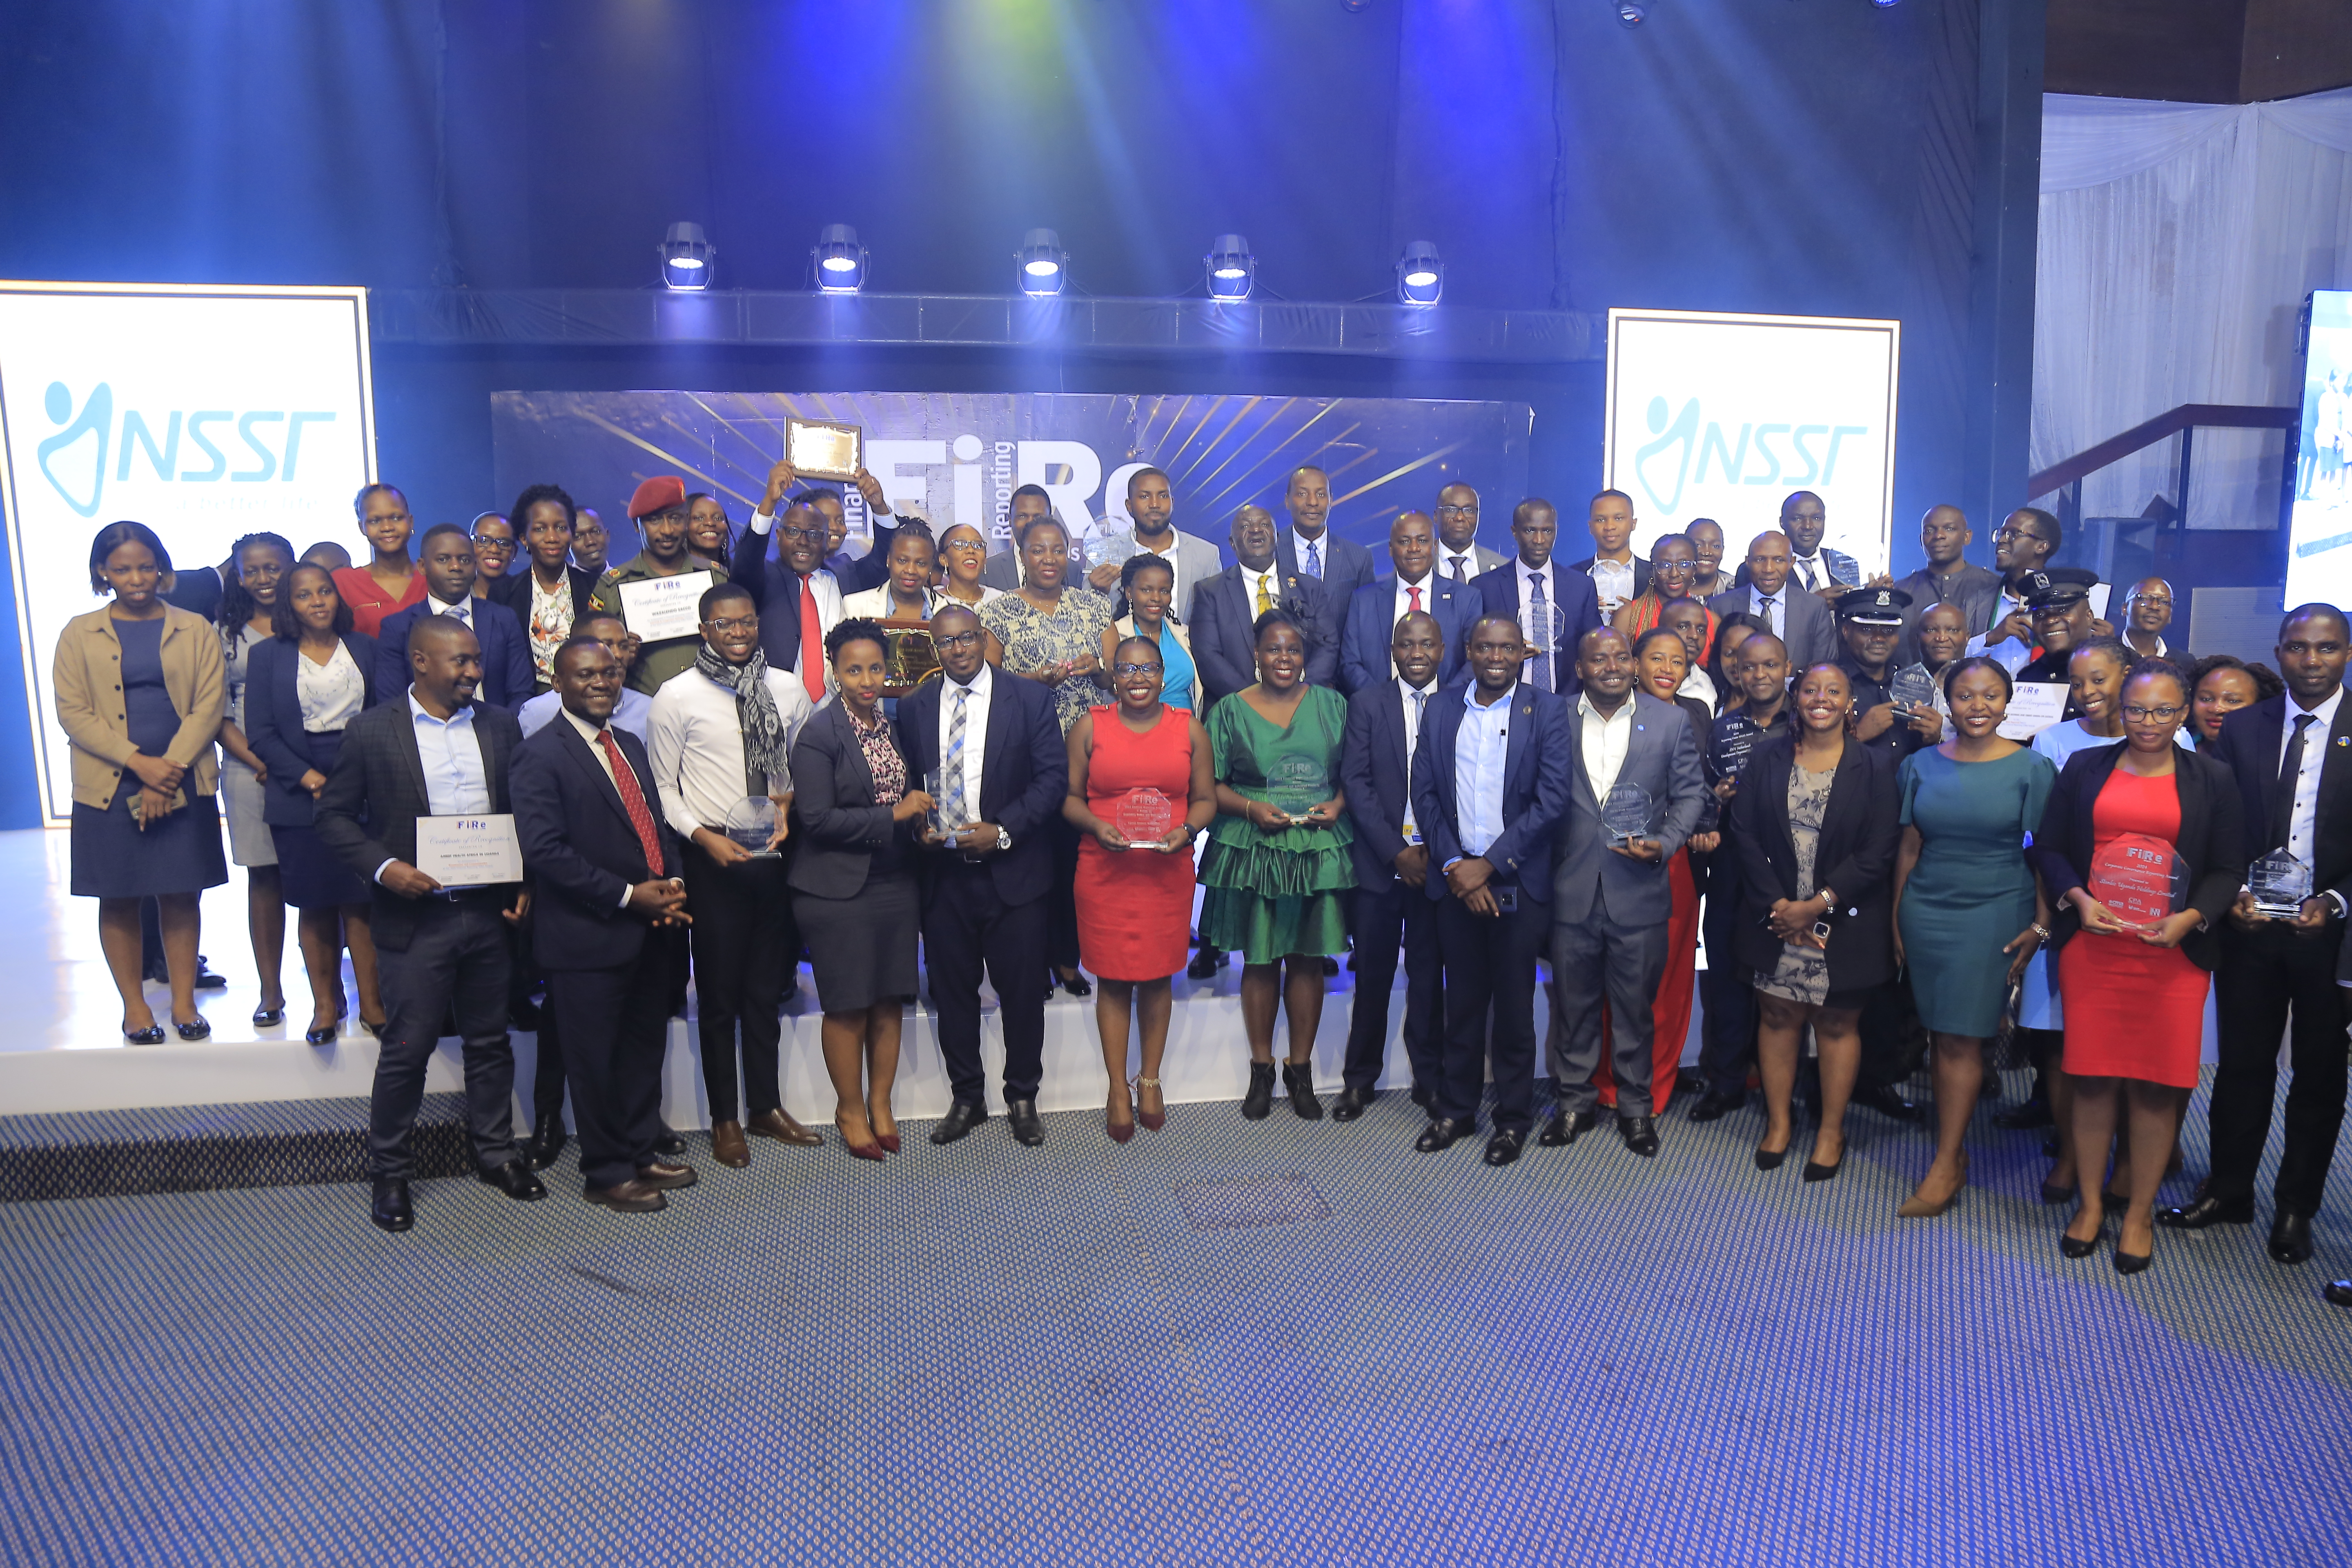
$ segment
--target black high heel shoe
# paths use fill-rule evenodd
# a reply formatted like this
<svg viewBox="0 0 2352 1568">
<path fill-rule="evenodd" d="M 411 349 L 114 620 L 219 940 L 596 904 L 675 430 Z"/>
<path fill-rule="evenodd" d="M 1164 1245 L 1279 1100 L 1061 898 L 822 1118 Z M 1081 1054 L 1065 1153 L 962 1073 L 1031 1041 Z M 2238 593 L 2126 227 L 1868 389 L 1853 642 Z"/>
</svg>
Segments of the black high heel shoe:
<svg viewBox="0 0 2352 1568">
<path fill-rule="evenodd" d="M 2113 1256 L 2113 1267 L 2119 1275 L 2129 1276 L 2147 1269 L 2152 1262 L 2152 1253 L 2135 1255 L 2125 1253 L 2119 1247 Z"/>
<path fill-rule="evenodd" d="M 1840 1161 L 1832 1164 L 1823 1164 L 1810 1161 L 1803 1166 L 1802 1178 L 1805 1183 L 1816 1183 L 1835 1179 L 1843 1171 L 1843 1154 Z"/>
<path fill-rule="evenodd" d="M 1786 1161 L 1788 1151 L 1769 1152 L 1758 1147 L 1753 1152 L 1753 1158 L 1757 1170 L 1768 1172 L 1776 1170 Z"/>
<path fill-rule="evenodd" d="M 2061 1253 L 2069 1259 L 2082 1259 L 2089 1257 L 2096 1250 L 2100 1237 L 2105 1232 L 2105 1217 L 2103 1212 L 2099 1233 L 2088 1240 L 2079 1240 L 2063 1232 L 2060 1238 Z"/>
<path fill-rule="evenodd" d="M 307 1029 L 304 1035 L 305 1042 L 313 1047 L 323 1047 L 334 1044 L 339 1035 L 339 1024 Z"/>
<path fill-rule="evenodd" d="M 257 1026 L 271 1026 L 284 1024 L 286 1016 L 282 1002 L 278 1007 L 258 1007 L 251 1016 L 251 1022 Z"/>
</svg>

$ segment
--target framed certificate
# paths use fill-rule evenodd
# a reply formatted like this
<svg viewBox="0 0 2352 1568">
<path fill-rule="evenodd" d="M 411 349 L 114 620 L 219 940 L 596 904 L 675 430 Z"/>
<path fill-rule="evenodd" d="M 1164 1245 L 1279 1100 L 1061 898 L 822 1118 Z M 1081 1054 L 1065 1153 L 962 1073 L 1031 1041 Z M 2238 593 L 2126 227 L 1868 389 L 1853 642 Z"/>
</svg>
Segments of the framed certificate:
<svg viewBox="0 0 2352 1568">
<path fill-rule="evenodd" d="M 2029 742 L 2041 731 L 2057 723 L 2063 717 L 2070 689 L 2067 682 L 2017 681 L 2004 719 L 1996 732 L 2004 738 L 2021 742 Z"/>
<path fill-rule="evenodd" d="M 502 814 L 479 816 L 425 816 L 416 819 L 416 867 L 446 888 L 477 887 L 520 881 L 524 871 L 512 815 Z"/>
<path fill-rule="evenodd" d="M 893 698 L 906 695 L 939 668 L 937 647 L 927 621 L 894 618 L 877 622 L 885 636 L 886 672 L 884 694 Z"/>
<path fill-rule="evenodd" d="M 645 644 L 700 636 L 698 605 L 701 595 L 712 585 L 707 572 L 694 571 L 669 576 L 618 584 L 623 616 L 629 631 Z"/>
<path fill-rule="evenodd" d="M 862 464 L 862 427 L 849 424 L 794 418 L 786 420 L 786 456 L 798 476 L 851 482 Z"/>
</svg>

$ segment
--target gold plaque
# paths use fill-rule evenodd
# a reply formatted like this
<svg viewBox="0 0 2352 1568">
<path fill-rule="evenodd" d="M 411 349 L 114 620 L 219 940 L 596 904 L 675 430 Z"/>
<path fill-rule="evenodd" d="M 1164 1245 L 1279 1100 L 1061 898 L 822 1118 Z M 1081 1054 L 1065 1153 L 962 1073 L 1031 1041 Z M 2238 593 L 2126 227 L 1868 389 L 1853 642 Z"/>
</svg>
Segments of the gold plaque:
<svg viewBox="0 0 2352 1568">
<path fill-rule="evenodd" d="M 905 695 L 939 670 L 938 652 L 928 621 L 914 619 L 885 619 L 877 623 L 884 633 L 886 658 L 885 695 L 895 698 Z"/>
<path fill-rule="evenodd" d="M 852 424 L 788 418 L 786 422 L 786 456 L 799 477 L 852 482 L 862 465 L 862 427 Z"/>
</svg>

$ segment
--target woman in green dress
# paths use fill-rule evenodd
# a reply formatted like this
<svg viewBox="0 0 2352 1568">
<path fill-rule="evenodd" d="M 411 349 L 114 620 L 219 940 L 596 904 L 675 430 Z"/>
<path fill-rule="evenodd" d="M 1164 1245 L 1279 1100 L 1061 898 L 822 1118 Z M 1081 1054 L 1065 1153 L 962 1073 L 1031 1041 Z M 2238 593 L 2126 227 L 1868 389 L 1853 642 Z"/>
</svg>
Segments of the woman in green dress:
<svg viewBox="0 0 2352 1568">
<path fill-rule="evenodd" d="M 2048 759 L 1998 734 L 2012 690 L 2010 673 L 1990 658 L 1956 660 L 1944 678 L 1955 737 L 1905 759 L 1897 774 L 1902 835 L 1895 869 L 1895 961 L 1906 968 L 1922 1022 L 1931 1033 L 1938 1133 L 1935 1162 L 1898 1214 L 1928 1217 L 1948 1210 L 1967 1181 L 1967 1155 L 1961 1142 L 1982 1085 L 1984 1040 L 1997 1032 L 2007 995 L 2049 933 L 2049 906 L 2024 853 L 2024 840 L 2040 822 L 2057 773 Z"/>
<path fill-rule="evenodd" d="M 1355 886 L 1350 850 L 1354 833 L 1337 779 L 1347 704 L 1338 693 L 1306 682 L 1307 638 L 1299 621 L 1279 607 L 1260 615 L 1254 627 L 1259 682 L 1218 701 L 1206 726 L 1213 752 L 1219 812 L 1202 861 L 1201 942 L 1243 955 L 1241 1003 L 1253 1065 L 1242 1114 L 1255 1121 L 1270 1114 L 1275 1074 L 1271 1046 L 1278 1005 L 1289 1015 L 1289 1051 L 1282 1076 L 1294 1110 L 1304 1120 L 1322 1117 L 1313 1090 L 1311 1054 L 1324 1003 L 1324 958 L 1346 949 L 1348 922 L 1345 894 Z"/>
</svg>

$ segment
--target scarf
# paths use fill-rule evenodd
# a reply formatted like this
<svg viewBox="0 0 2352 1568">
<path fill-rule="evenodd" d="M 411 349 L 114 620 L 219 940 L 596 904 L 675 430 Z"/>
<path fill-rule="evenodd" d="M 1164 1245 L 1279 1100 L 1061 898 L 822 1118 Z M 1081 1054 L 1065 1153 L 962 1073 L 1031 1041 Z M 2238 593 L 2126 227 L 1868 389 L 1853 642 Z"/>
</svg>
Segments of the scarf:
<svg viewBox="0 0 2352 1568">
<path fill-rule="evenodd" d="M 739 666 L 729 663 L 706 641 L 696 656 L 695 669 L 734 692 L 741 731 L 747 781 L 757 781 L 752 795 L 766 795 L 769 778 L 783 778 L 789 772 L 784 733 L 774 699 L 765 680 L 768 667 L 763 652 L 755 647 L 747 662 Z"/>
</svg>

